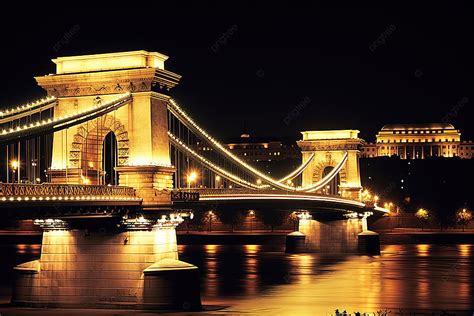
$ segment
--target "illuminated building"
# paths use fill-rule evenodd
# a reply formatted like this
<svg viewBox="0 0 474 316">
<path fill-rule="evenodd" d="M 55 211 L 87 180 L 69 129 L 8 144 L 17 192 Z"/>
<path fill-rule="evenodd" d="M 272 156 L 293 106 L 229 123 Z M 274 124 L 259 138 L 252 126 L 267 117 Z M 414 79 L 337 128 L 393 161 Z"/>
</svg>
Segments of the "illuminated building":
<svg viewBox="0 0 474 316">
<path fill-rule="evenodd" d="M 365 158 L 388 156 L 398 156 L 402 159 L 423 159 L 429 157 L 452 157 L 471 158 L 473 145 L 472 142 L 461 141 L 461 133 L 452 125 L 448 123 L 433 123 L 431 124 L 389 124 L 384 126 L 377 134 L 375 143 L 369 143 L 363 146 L 361 150 L 361 156 Z"/>
<path fill-rule="evenodd" d="M 462 158 L 469 159 L 473 157 L 474 157 L 474 142 L 472 141 L 461 141 L 461 143 L 459 149 L 459 157 Z"/>
<path fill-rule="evenodd" d="M 236 154 L 242 157 L 244 160 L 257 162 L 262 161 L 280 161 L 288 159 L 301 159 L 301 154 L 299 148 L 294 144 L 285 143 L 280 140 L 269 138 L 265 139 L 252 137 L 248 134 L 243 134 L 237 139 L 229 139 L 226 144 L 229 149 Z"/>
</svg>

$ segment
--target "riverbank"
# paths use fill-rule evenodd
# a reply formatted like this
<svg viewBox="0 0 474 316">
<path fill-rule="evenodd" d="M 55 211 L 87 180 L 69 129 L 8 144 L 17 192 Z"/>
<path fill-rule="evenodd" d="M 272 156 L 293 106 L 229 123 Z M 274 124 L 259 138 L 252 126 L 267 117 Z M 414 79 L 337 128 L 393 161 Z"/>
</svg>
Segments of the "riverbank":
<svg viewBox="0 0 474 316">
<path fill-rule="evenodd" d="M 216 245 L 242 245 L 249 244 L 258 245 L 285 244 L 286 235 L 291 232 L 290 230 L 272 232 L 261 230 L 249 232 L 245 231 L 230 232 L 226 231 L 198 232 L 193 232 L 177 231 L 177 238 L 178 244 L 185 245 L 215 244 Z M 397 228 L 392 230 L 379 230 L 381 244 L 385 245 L 412 244 L 474 244 L 474 230 L 466 230 L 464 233 L 460 230 L 429 230 Z M 0 231 L 0 245 L 17 244 L 41 244 L 42 238 L 42 233 L 37 231 L 6 231 Z"/>
</svg>

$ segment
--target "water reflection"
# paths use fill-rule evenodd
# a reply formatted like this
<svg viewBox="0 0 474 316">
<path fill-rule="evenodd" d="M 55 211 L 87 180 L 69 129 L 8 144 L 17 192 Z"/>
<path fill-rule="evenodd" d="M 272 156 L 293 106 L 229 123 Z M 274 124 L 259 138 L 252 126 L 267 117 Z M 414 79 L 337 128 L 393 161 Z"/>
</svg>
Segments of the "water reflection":
<svg viewBox="0 0 474 316">
<path fill-rule="evenodd" d="M 428 256 L 429 254 L 430 246 L 432 245 L 424 244 L 418 244 L 420 245 L 416 245 L 418 255 L 421 256 Z"/>
<path fill-rule="evenodd" d="M 468 310 L 474 308 L 472 283 L 474 252 L 472 245 L 391 245 L 383 248 L 382 255 L 378 257 L 360 256 L 336 256 L 316 254 L 284 254 L 282 247 L 268 246 L 222 246 L 214 247 L 194 246 L 179 246 L 181 259 L 195 264 L 201 268 L 203 301 L 219 302 L 225 305 L 230 305 L 229 311 L 238 313 L 242 311 L 256 312 L 269 311 L 276 314 L 291 310 L 295 314 L 328 314 L 337 308 L 350 310 L 371 311 L 382 308 L 412 310 Z"/>
<path fill-rule="evenodd" d="M 382 256 L 344 256 L 313 254 L 284 254 L 282 246 L 274 245 L 195 245 L 179 246 L 180 259 L 195 264 L 200 268 L 203 300 L 204 304 L 217 304 L 231 306 L 225 311 L 231 314 L 251 313 L 268 314 L 288 314 L 289 310 L 293 315 L 328 315 L 337 308 L 341 310 L 373 312 L 381 308 L 389 308 L 395 316 L 398 309 L 439 311 L 443 309 L 454 310 L 472 310 L 474 306 L 474 293 L 472 285 L 474 268 L 474 247 L 470 245 L 392 245 L 383 247 Z M 2 258 L 0 262 L 0 298 L 9 298 L 11 291 L 11 268 L 16 264 L 38 258 L 41 250 L 41 245 L 18 244 L 0 247 Z"/>
</svg>

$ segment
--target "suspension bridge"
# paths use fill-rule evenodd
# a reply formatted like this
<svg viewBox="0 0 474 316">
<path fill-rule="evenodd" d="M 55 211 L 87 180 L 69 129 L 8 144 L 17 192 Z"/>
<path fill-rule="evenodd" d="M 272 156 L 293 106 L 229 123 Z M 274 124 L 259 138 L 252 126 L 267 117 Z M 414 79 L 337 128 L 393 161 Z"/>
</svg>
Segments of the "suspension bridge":
<svg viewBox="0 0 474 316">
<path fill-rule="evenodd" d="M 39 86 L 47 92 L 44 98 L 0 111 L 0 138 L 2 171 L 0 189 L 0 210 L 9 216 L 16 218 L 28 218 L 44 229 L 41 259 L 19 265 L 16 269 L 19 274 L 13 301 L 18 304 L 63 306 L 70 305 L 131 304 L 136 307 L 171 306 L 187 303 L 200 306 L 195 290 L 179 297 L 163 295 L 164 288 L 178 286 L 173 282 L 197 269 L 178 260 L 175 229 L 194 208 L 274 208 L 298 211 L 301 215 L 300 232 L 306 236 L 305 248 L 314 251 L 355 251 L 366 244 L 367 216 L 382 215 L 386 210 L 362 201 L 358 160 L 361 141 L 356 130 L 302 132 L 302 140 L 298 142 L 302 152 L 302 164 L 282 178 L 274 178 L 234 154 L 193 119 L 186 109 L 168 94 L 179 83 L 180 76 L 164 68 L 167 56 L 155 52 L 135 51 L 131 52 L 55 58 L 56 73 L 35 78 Z M 329 222 L 313 220 L 325 214 L 332 214 Z M 97 278 L 93 284 L 83 279 Z M 162 277 L 172 271 L 172 277 Z"/>
</svg>

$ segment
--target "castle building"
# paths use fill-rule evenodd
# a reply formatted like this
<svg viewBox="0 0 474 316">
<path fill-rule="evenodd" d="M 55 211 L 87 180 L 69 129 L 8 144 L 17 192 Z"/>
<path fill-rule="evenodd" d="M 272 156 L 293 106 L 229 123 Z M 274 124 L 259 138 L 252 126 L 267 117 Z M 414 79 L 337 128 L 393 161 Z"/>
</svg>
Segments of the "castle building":
<svg viewBox="0 0 474 316">
<path fill-rule="evenodd" d="M 461 141 L 461 133 L 452 124 L 446 123 L 432 123 L 430 124 L 389 124 L 384 126 L 377 134 L 375 143 L 368 143 L 361 148 L 361 157 L 368 158 L 386 156 L 398 156 L 402 159 L 424 159 L 430 157 L 449 157 L 472 158 L 474 150 L 474 145 L 472 141 Z"/>
</svg>

